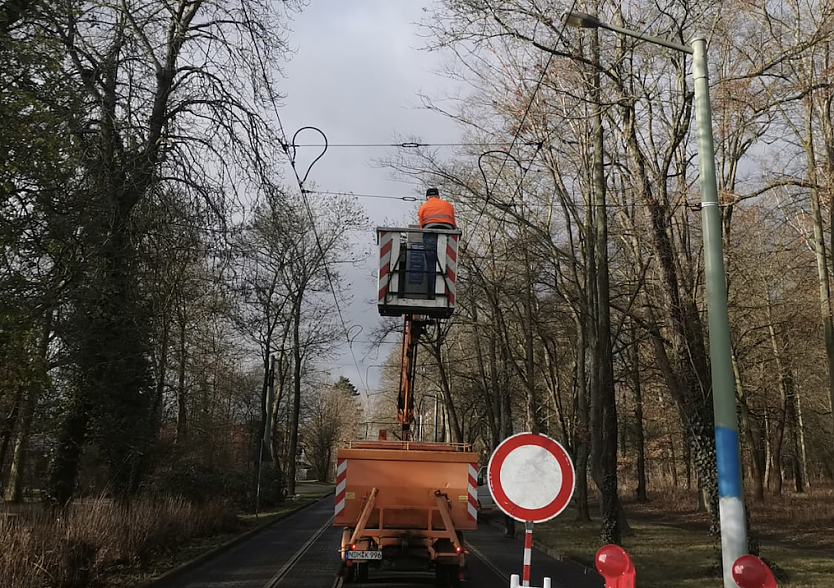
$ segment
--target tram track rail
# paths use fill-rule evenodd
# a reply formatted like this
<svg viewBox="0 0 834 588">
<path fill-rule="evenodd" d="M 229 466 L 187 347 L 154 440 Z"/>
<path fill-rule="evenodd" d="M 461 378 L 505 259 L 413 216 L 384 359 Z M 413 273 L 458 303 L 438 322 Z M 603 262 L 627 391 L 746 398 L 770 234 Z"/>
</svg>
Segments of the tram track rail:
<svg viewBox="0 0 834 588">
<path fill-rule="evenodd" d="M 310 550 L 313 546 L 326 532 L 332 528 L 333 520 L 333 515 L 322 525 L 310 537 L 279 569 L 264 585 L 263 588 L 282 588 L 286 585 L 284 581 L 289 574 L 300 561 Z"/>
</svg>

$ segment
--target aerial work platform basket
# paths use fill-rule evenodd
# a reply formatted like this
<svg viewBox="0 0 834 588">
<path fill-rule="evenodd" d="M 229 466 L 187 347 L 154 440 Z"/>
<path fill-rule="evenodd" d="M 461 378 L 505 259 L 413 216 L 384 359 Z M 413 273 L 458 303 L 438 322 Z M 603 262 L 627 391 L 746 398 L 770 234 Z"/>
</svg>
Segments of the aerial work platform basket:
<svg viewBox="0 0 834 588">
<path fill-rule="evenodd" d="M 422 229 L 415 227 L 401 228 L 377 227 L 377 239 L 380 254 L 378 292 L 378 309 L 382 316 L 398 316 L 406 314 L 423 315 L 433 318 L 450 318 L 454 312 L 456 293 L 458 243 L 461 231 L 454 229 Z"/>
</svg>

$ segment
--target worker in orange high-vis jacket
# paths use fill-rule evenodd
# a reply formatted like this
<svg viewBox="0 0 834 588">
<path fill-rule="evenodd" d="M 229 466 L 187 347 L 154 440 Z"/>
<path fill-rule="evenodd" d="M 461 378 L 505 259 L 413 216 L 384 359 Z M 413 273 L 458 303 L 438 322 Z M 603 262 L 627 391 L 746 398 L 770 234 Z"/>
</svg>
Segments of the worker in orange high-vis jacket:
<svg viewBox="0 0 834 588">
<path fill-rule="evenodd" d="M 454 208 L 451 203 L 439 197 L 439 192 L 437 188 L 428 188 L 426 194 L 426 201 L 417 212 L 421 229 L 454 229 L 456 224 Z M 430 300 L 435 298 L 435 291 L 437 268 L 437 233 L 429 232 L 423 234 L 423 242 L 426 253 L 426 262 L 428 274 L 427 287 L 427 296 Z"/>
<path fill-rule="evenodd" d="M 454 208 L 451 203 L 439 197 L 439 192 L 437 188 L 429 188 L 426 193 L 426 201 L 420 208 L 418 212 L 418 216 L 421 228 L 437 228 L 452 229 L 456 227 Z"/>
</svg>

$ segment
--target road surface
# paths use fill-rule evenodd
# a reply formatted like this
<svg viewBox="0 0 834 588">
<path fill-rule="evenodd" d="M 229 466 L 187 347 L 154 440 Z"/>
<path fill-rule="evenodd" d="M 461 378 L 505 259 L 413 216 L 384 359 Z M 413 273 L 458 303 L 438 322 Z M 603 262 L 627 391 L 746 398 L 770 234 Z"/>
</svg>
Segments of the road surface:
<svg viewBox="0 0 834 588">
<path fill-rule="evenodd" d="M 188 572 L 156 583 L 155 588 L 341 588 L 339 549 L 341 529 L 332 527 L 333 502 L 330 496 L 289 516 Z M 484 522 L 477 531 L 466 532 L 465 539 L 469 551 L 470 588 L 497 588 L 509 586 L 510 574 L 521 574 L 523 551 L 522 540 L 505 538 L 500 530 Z M 532 585 L 541 587 L 544 575 L 551 578 L 553 588 L 603 588 L 604 582 L 598 574 L 572 562 L 561 562 L 534 548 L 532 559 Z M 348 588 L 413 588 L 434 586 L 434 574 L 418 572 L 388 572 L 371 569 L 368 582 L 345 584 Z"/>
</svg>

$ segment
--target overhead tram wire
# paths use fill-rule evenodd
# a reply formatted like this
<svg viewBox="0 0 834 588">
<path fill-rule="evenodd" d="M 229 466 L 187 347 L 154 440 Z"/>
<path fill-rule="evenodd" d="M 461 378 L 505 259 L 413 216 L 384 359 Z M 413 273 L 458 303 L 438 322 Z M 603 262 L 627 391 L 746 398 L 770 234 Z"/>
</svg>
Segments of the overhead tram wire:
<svg viewBox="0 0 834 588">
<path fill-rule="evenodd" d="M 339 319 L 343 329 L 350 353 L 360 381 L 365 390 L 366 399 L 370 391 L 364 379 L 353 349 L 353 345 L 336 292 L 317 229 L 314 216 L 307 197 L 307 190 L 304 186 L 304 182 L 309 174 L 314 164 L 323 156 L 327 149 L 327 137 L 321 130 L 314 127 L 303 127 L 294 134 L 292 142 L 288 141 L 278 110 L 279 110 L 273 93 L 270 88 L 265 64 L 252 29 L 252 25 L 245 2 L 242 7 L 248 30 L 273 110 L 280 135 L 281 146 L 287 156 L 299 187 L 303 202 L 311 223 L 311 227 L 322 262 L 330 289 L 333 296 Z M 295 160 L 294 141 L 299 132 L 306 129 L 313 129 L 319 132 L 324 140 L 323 151 L 309 166 L 303 179 L 299 175 Z"/>
<path fill-rule="evenodd" d="M 348 196 L 359 198 L 397 200 L 407 202 L 414 202 L 422 199 L 415 196 L 396 196 L 360 193 L 349 191 L 307 190 L 307 194 L 314 194 L 332 196 Z M 604 206 L 609 209 L 619 209 L 636 207 L 639 208 L 654 206 L 652 204 L 636 202 L 626 203 L 615 203 L 607 202 Z M 697 211 L 700 208 L 698 203 L 683 202 L 673 203 L 676 206 L 684 206 Z M 583 202 L 575 202 L 571 204 L 577 208 L 600 207 L 601 205 Z M 529 168 L 520 166 L 522 170 L 528 170 Z M 519 188 L 517 187 L 514 195 L 518 193 Z"/>
<path fill-rule="evenodd" d="M 347 148 L 409 148 L 414 149 L 424 147 L 488 147 L 495 146 L 497 147 L 511 145 L 511 142 L 468 142 L 446 143 L 401 142 L 403 143 L 338 143 L 332 144 L 328 143 L 327 147 L 332 148 L 336 147 Z M 293 148 L 306 147 L 316 147 L 320 148 L 326 146 L 323 144 L 294 144 L 289 146 Z M 528 145 L 534 145 L 534 143 L 528 143 Z"/>
</svg>

